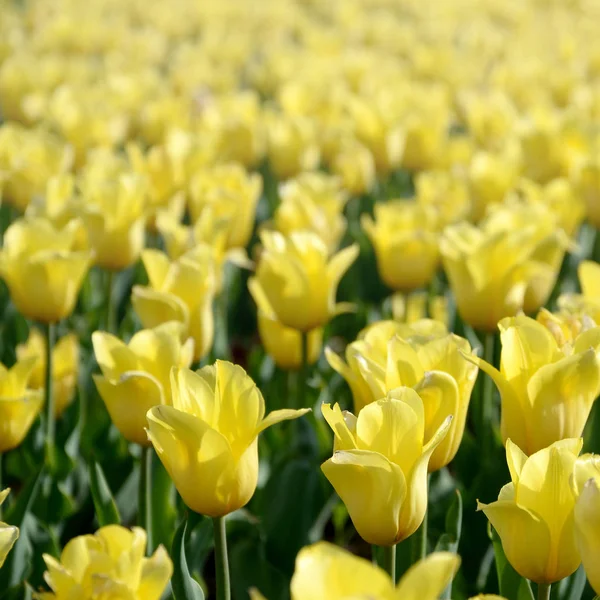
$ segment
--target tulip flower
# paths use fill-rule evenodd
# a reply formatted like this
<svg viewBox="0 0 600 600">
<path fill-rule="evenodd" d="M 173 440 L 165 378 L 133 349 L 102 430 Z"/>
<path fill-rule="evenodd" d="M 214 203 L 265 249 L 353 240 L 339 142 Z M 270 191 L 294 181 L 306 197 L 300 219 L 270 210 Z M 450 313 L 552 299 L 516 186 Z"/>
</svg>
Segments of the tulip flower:
<svg viewBox="0 0 600 600">
<path fill-rule="evenodd" d="M 280 421 L 298 418 L 307 413 L 308 409 L 296 410 L 286 409 L 274 411 L 265 418 L 265 405 L 261 392 L 242 368 L 225 361 L 217 361 L 215 365 L 206 367 L 196 372 L 186 369 L 173 368 L 171 376 L 172 399 L 169 405 L 156 406 L 148 411 L 148 435 L 158 455 L 187 506 L 196 512 L 213 517 L 222 517 L 244 506 L 254 494 L 258 475 L 258 452 L 257 437 L 263 430 Z"/>
<path fill-rule="evenodd" d="M 554 443 L 528 457 L 509 439 L 506 445 L 506 455 L 512 481 L 501 489 L 498 500 L 489 504 L 478 503 L 478 509 L 483 511 L 500 536 L 505 555 L 512 566 L 521 576 L 543 585 L 551 584 L 571 575 L 580 566 L 581 558 L 575 544 L 574 525 L 575 496 L 570 491 L 569 485 L 583 441 L 579 439 L 566 439 Z"/>
<path fill-rule="evenodd" d="M 329 364 L 347 380 L 353 395 L 355 411 L 358 415 L 368 406 L 399 386 L 412 387 L 419 395 L 425 407 L 425 443 L 432 439 L 438 429 L 448 416 L 452 414 L 453 418 L 447 435 L 434 450 L 429 463 L 429 471 L 439 470 L 454 458 L 462 440 L 471 393 L 477 376 L 477 368 L 462 357 L 462 352 L 472 356 L 468 341 L 448 332 L 444 324 L 424 319 L 408 325 L 387 321 L 375 323 L 359 334 L 359 339 L 346 348 L 346 363 L 327 347 L 325 352 Z"/>
<path fill-rule="evenodd" d="M 433 208 L 422 206 L 415 202 L 398 200 L 375 204 L 375 222 L 369 215 L 363 215 L 360 222 L 375 250 L 379 275 L 386 285 L 394 290 L 410 291 L 427 286 L 435 274 L 439 263 L 439 257 L 437 225 L 437 214 Z"/>
<path fill-rule="evenodd" d="M 415 194 L 417 202 L 427 210 L 436 209 L 441 224 L 453 224 L 467 218 L 471 210 L 471 199 L 466 179 L 450 171 L 440 170 L 430 170 L 417 173 L 415 177 Z"/>
<path fill-rule="evenodd" d="M 305 232 L 294 232 L 288 238 L 277 232 L 262 231 L 261 240 L 264 247 L 255 276 L 251 277 L 248 284 L 251 293 L 260 310 L 269 317 L 277 320 L 285 326 L 303 332 L 307 332 L 327 324 L 336 315 L 349 309 L 348 305 L 335 303 L 336 291 L 341 278 L 358 256 L 359 249 L 356 244 L 342 250 L 329 259 L 326 245 L 316 234 Z"/>
<path fill-rule="evenodd" d="M 146 434 L 146 412 L 154 406 L 171 403 L 171 393 L 170 370 L 172 366 L 189 367 L 192 361 L 194 342 L 191 337 L 182 344 L 183 324 L 176 322 L 167 322 L 152 329 L 148 329 L 137 332 L 127 344 L 109 333 L 97 331 L 91 336 L 96 358 L 103 375 L 94 375 L 94 382 L 115 426 L 128 441 L 145 446 L 151 445 Z"/>
<path fill-rule="evenodd" d="M 299 331 L 284 326 L 278 321 L 269 317 L 259 310 L 258 315 L 258 330 L 262 344 L 267 354 L 272 357 L 276 365 L 283 370 L 298 370 L 303 366 L 302 347 L 302 335 Z M 319 328 L 308 332 L 308 341 L 307 356 L 308 364 L 313 364 L 317 362 L 320 356 L 323 343 L 323 329 Z"/>
<path fill-rule="evenodd" d="M 2 567 L 8 554 L 19 537 L 19 530 L 17 527 L 8 525 L 0 521 L 0 568 Z M 0 492 L 0 508 L 10 492 L 8 488 Z"/>
<path fill-rule="evenodd" d="M 600 327 L 594 327 L 582 333 L 575 339 L 574 343 L 561 346 L 551 331 L 538 321 L 524 316 L 503 319 L 499 324 L 502 351 L 499 371 L 492 365 L 471 354 L 468 359 L 474 362 L 493 379 L 500 392 L 502 405 L 501 416 L 501 433 L 505 441 L 509 438 L 528 455 L 541 450 L 562 439 L 581 436 L 594 401 L 600 391 Z"/>
<path fill-rule="evenodd" d="M 31 357 L 19 361 L 9 369 L 0 363 L 0 454 L 19 446 L 27 434 L 43 405 L 44 399 L 43 393 L 39 390 L 31 389 L 29 382 L 36 363 L 36 358 Z"/>
<path fill-rule="evenodd" d="M 572 177 L 576 188 L 583 200 L 587 210 L 587 217 L 589 221 L 596 229 L 600 229 L 600 162 L 596 159 L 587 159 L 581 163 L 575 171 Z"/>
<path fill-rule="evenodd" d="M 510 212 L 514 209 L 502 207 L 498 212 L 490 214 L 478 228 L 464 222 L 447 228 L 441 237 L 440 246 L 443 264 L 457 302 L 457 307 L 462 319 L 474 328 L 484 332 L 492 332 L 502 318 L 516 315 L 521 310 L 536 311 L 545 303 L 554 286 L 567 244 L 566 235 L 547 219 L 547 212 L 542 206 L 527 213 Z"/>
<path fill-rule="evenodd" d="M 114 271 L 122 270 L 137 262 L 145 242 L 146 210 L 146 184 L 139 175 L 121 175 L 117 181 L 110 185 L 105 182 L 100 186 L 88 185 L 82 197 L 82 217 L 87 230 L 90 243 L 95 253 L 95 262 L 103 268 Z"/>
<path fill-rule="evenodd" d="M 343 414 L 339 406 L 322 405 L 323 415 L 334 432 L 334 455 L 322 465 L 322 470 L 344 503 L 359 535 L 369 543 L 384 546 L 392 546 L 412 535 L 420 526 L 426 514 L 428 498 L 427 477 L 429 462 L 433 453 L 447 435 L 453 416 L 448 416 L 427 440 L 424 403 L 412 388 L 400 387 L 389 392 L 386 397 L 365 407 L 356 417 L 349 413 Z"/>
<path fill-rule="evenodd" d="M 578 271 L 578 276 L 582 292 L 581 294 L 564 294 L 559 297 L 558 304 L 562 311 L 572 314 L 577 315 L 585 314 L 592 318 L 596 323 L 600 323 L 600 286 L 598 283 L 600 280 L 600 265 L 593 261 L 583 261 L 579 264 Z"/>
<path fill-rule="evenodd" d="M 73 334 L 68 334 L 57 341 L 52 351 L 52 383 L 54 398 L 54 415 L 58 419 L 67 407 L 71 404 L 74 398 L 79 374 L 79 344 L 77 336 Z M 35 358 L 36 362 L 29 380 L 29 388 L 36 390 L 43 390 L 45 385 L 46 367 L 46 338 L 36 329 L 32 328 L 26 343 L 16 346 L 16 352 L 18 360 L 24 360 L 28 358 Z"/>
<path fill-rule="evenodd" d="M 189 190 L 189 204 L 190 214 L 193 222 L 206 218 L 222 220 L 227 224 L 227 248 L 245 248 L 249 243 L 253 230 L 256 213 L 256 209 L 262 189 L 262 180 L 258 174 L 248 175 L 244 169 L 239 165 L 233 163 L 220 165 L 202 170 L 191 180 Z"/>
<path fill-rule="evenodd" d="M 345 189 L 355 196 L 368 193 L 372 188 L 376 179 L 375 161 L 372 152 L 364 145 L 357 141 L 352 141 L 343 144 L 332 159 L 331 170 L 343 180 Z"/>
<path fill-rule="evenodd" d="M 291 600 L 344 600 L 351 598 L 367 597 L 374 600 L 437 600 L 445 588 L 451 581 L 459 566 L 460 558 L 454 554 L 447 552 L 436 552 L 412 566 L 395 585 L 387 574 L 372 563 L 328 542 L 319 542 L 301 550 L 297 556 L 295 569 L 291 584 Z M 264 598 L 254 590 L 250 593 L 252 600 L 258 600 Z"/>
<path fill-rule="evenodd" d="M 142 260 L 148 274 L 150 286 L 134 286 L 132 293 L 132 303 L 145 328 L 152 328 L 168 321 L 178 321 L 184 324 L 186 334 L 194 339 L 194 360 L 199 360 L 206 355 L 212 346 L 214 334 L 214 320 L 212 308 L 216 286 L 216 275 L 213 255 L 204 248 L 198 248 L 172 261 L 161 251 L 149 249 L 142 252 Z"/>
<path fill-rule="evenodd" d="M 137 598 L 147 600 L 159 600 L 166 588 L 173 572 L 172 562 L 163 546 L 159 546 L 151 557 L 145 558 L 146 544 L 146 532 L 140 528 L 127 529 L 117 525 L 111 525 L 100 528 L 94 535 L 82 535 L 69 541 L 62 552 L 59 560 L 47 554 L 43 555 L 47 570 L 43 576 L 51 591 L 38 594 L 39 600 L 67 600 L 76 596 L 84 600 L 96 598 Z"/>
<path fill-rule="evenodd" d="M 92 260 L 91 254 L 86 251 L 75 251 L 78 227 L 77 222 L 73 220 L 60 230 L 55 229 L 49 221 L 41 218 L 29 220 L 18 220 L 9 227 L 4 236 L 4 246 L 0 253 L 0 276 L 6 281 L 13 301 L 19 311 L 26 317 L 42 323 L 55 323 L 68 316 L 73 312 L 79 290 Z"/>
</svg>

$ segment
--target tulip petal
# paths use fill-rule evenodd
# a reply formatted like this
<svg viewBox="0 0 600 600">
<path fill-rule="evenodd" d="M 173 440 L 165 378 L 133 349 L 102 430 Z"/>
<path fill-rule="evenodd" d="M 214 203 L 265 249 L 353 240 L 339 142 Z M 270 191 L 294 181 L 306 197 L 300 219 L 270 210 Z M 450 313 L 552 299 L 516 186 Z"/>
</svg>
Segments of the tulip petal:
<svg viewBox="0 0 600 600">
<path fill-rule="evenodd" d="M 142 560 L 142 569 L 141 578 L 137 594 L 137 597 L 146 600 L 159 600 L 161 597 L 170 579 L 173 572 L 173 565 L 165 548 L 161 544 L 150 558 Z"/>
<path fill-rule="evenodd" d="M 0 568 L 2 567 L 8 554 L 19 537 L 19 529 L 16 527 L 7 525 L 4 523 L 0 522 Z"/>
<path fill-rule="evenodd" d="M 183 323 L 187 328 L 189 324 L 189 309 L 182 300 L 173 294 L 161 292 L 155 290 L 149 287 L 135 285 L 132 290 L 132 294 L 131 298 L 134 309 L 145 328 L 152 328 L 169 321 L 178 321 Z"/>
<path fill-rule="evenodd" d="M 323 416 L 333 431 L 335 436 L 334 443 L 334 451 L 341 450 L 346 450 L 357 449 L 357 445 L 353 434 L 349 429 L 343 414 L 337 402 L 333 408 L 328 404 L 322 404 L 321 409 Z"/>
<path fill-rule="evenodd" d="M 277 321 L 277 316 L 269 299 L 258 279 L 259 278 L 253 276 L 248 279 L 248 288 L 253 299 L 259 310 L 269 318 Z"/>
<path fill-rule="evenodd" d="M 364 450 L 338 451 L 321 466 L 322 470 L 346 506 L 359 535 L 368 543 L 388 546 L 399 542 L 399 514 L 407 492 L 405 477 L 400 468 L 381 454 Z"/>
<path fill-rule="evenodd" d="M 166 279 L 170 264 L 168 256 L 162 251 L 155 249 L 145 249 L 141 255 L 142 261 L 147 274 L 151 287 L 157 290 L 161 290 Z"/>
<path fill-rule="evenodd" d="M 103 375 L 110 381 L 115 381 L 125 372 L 138 370 L 139 364 L 138 360 L 135 354 L 127 345 L 114 335 L 103 331 L 97 331 L 92 334 L 92 340 L 95 357 Z"/>
<path fill-rule="evenodd" d="M 596 299 L 600 298 L 600 265 L 593 261 L 583 261 L 579 264 L 578 271 L 578 275 L 582 290 L 585 297 Z"/>
<path fill-rule="evenodd" d="M 575 530 L 575 535 L 577 546 L 581 555 L 586 574 L 590 584 L 596 593 L 600 594 L 600 493 L 597 482 L 591 479 L 584 485 L 574 510 Z"/>
<path fill-rule="evenodd" d="M 572 485 L 575 495 L 579 496 L 585 484 L 591 479 L 595 480 L 600 485 L 600 455 L 594 454 L 584 454 L 576 460 L 572 481 Z"/>
<path fill-rule="evenodd" d="M 518 484 L 522 471 L 528 457 L 510 438 L 506 442 L 506 457 L 513 484 Z"/>
<path fill-rule="evenodd" d="M 531 379 L 527 387 L 532 409 L 531 421 L 537 425 L 531 428 L 531 443 L 530 452 L 545 448 L 557 440 L 579 437 L 582 433 L 593 404 L 600 390 L 600 362 L 594 350 L 590 349 L 584 353 L 567 357 L 555 363 L 548 364 L 539 369 Z"/>
<path fill-rule="evenodd" d="M 273 411 L 266 416 L 259 424 L 256 430 L 256 435 L 257 435 L 269 427 L 283 421 L 297 419 L 312 411 L 309 407 L 302 409 L 282 409 Z"/>
<path fill-rule="evenodd" d="M 334 297 L 337 290 L 337 287 L 343 276 L 354 262 L 360 253 L 360 246 L 356 243 L 347 247 L 340 251 L 331 258 L 327 266 L 327 277 L 330 288 Z"/>
<path fill-rule="evenodd" d="M 455 554 L 448 552 L 435 552 L 413 565 L 399 581 L 394 597 L 398 600 L 424 600 L 438 598 L 453 578 L 460 565 L 460 558 Z"/>
<path fill-rule="evenodd" d="M 341 357 L 328 347 L 325 347 L 325 356 L 330 366 L 345 379 L 351 390 L 354 403 L 354 407 L 356 414 L 365 406 L 374 400 L 371 391 L 369 387 L 362 377 L 359 377 Z"/>
<path fill-rule="evenodd" d="M 413 348 L 407 341 L 395 335 L 388 343 L 388 350 L 385 382 L 387 389 L 393 389 L 400 386 L 414 387 L 424 376 L 424 371 L 416 351 Z"/>
</svg>

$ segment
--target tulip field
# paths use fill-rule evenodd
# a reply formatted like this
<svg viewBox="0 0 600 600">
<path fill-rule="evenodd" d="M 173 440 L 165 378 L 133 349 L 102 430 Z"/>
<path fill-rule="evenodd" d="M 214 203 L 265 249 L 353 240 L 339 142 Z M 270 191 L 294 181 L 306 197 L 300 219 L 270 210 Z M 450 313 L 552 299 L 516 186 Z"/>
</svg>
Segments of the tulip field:
<svg viewBox="0 0 600 600">
<path fill-rule="evenodd" d="M 0 0 L 0 600 L 591 600 L 600 598 L 600 346 L 600 0 L 86 0 Z"/>
</svg>

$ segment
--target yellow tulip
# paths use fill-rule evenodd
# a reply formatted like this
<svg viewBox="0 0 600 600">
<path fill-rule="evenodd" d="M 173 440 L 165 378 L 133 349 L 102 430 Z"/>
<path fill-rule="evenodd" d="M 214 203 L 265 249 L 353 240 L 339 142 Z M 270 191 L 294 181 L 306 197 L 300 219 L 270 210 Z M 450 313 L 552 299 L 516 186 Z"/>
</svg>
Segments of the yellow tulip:
<svg viewBox="0 0 600 600">
<path fill-rule="evenodd" d="M 372 152 L 364 145 L 354 140 L 344 143 L 336 153 L 331 162 L 331 170 L 343 180 L 344 186 L 351 194 L 355 196 L 368 193 L 372 188 L 376 180 L 376 175 L 375 162 Z"/>
<path fill-rule="evenodd" d="M 0 568 L 2 567 L 8 554 L 14 545 L 19 536 L 19 530 L 17 527 L 8 525 L 0 521 Z M 0 492 L 0 506 L 1 506 L 10 492 L 8 488 Z"/>
<path fill-rule="evenodd" d="M 460 557 L 448 552 L 436 552 L 412 566 L 400 579 L 395 586 L 388 574 L 370 562 L 328 542 L 319 542 L 301 550 L 297 556 L 295 569 L 291 584 L 291 600 L 345 600 L 349 598 L 369 598 L 373 600 L 436 600 L 451 581 L 460 564 Z"/>
<path fill-rule="evenodd" d="M 402 323 L 411 324 L 426 318 L 429 313 L 432 320 L 442 323 L 448 326 L 450 317 L 449 314 L 449 300 L 445 295 L 441 296 L 434 296 L 430 297 L 428 292 L 424 291 L 418 291 L 406 294 L 399 292 L 393 294 L 391 300 L 392 315 L 394 320 Z"/>
<path fill-rule="evenodd" d="M 410 291 L 427 286 L 435 274 L 439 264 L 439 255 L 437 225 L 437 214 L 433 208 L 420 205 L 416 202 L 398 200 L 375 204 L 375 222 L 369 215 L 363 215 L 360 222 L 375 250 L 379 274 L 386 285 L 394 290 Z"/>
<path fill-rule="evenodd" d="M 444 324 L 426 319 L 409 324 L 402 324 L 390 321 L 375 323 L 359 334 L 359 339 L 346 348 L 346 363 L 327 347 L 325 352 L 329 364 L 347 380 L 353 394 L 355 413 L 360 414 L 365 407 L 378 400 L 398 386 L 412 387 L 420 396 L 425 409 L 425 443 L 429 441 L 446 418 L 451 414 L 453 418 L 448 434 L 434 451 L 429 464 L 430 471 L 438 470 L 450 462 L 458 450 L 463 435 L 470 398 L 477 374 L 477 368 L 462 357 L 461 353 L 472 353 L 468 341 L 448 332 Z"/>
<path fill-rule="evenodd" d="M 453 224 L 469 217 L 471 209 L 471 202 L 467 179 L 449 171 L 435 170 L 418 172 L 415 177 L 415 194 L 418 203 L 428 210 L 434 209 L 439 213 L 440 224 Z"/>
<path fill-rule="evenodd" d="M 500 536 L 505 554 L 512 567 L 522 576 L 540 584 L 551 584 L 572 574 L 580 566 L 581 558 L 575 544 L 574 525 L 575 496 L 570 491 L 569 484 L 582 443 L 581 439 L 567 439 L 556 442 L 528 457 L 509 439 L 506 445 L 506 453 L 512 481 L 501 489 L 498 500 L 490 504 L 478 504 L 478 509 L 483 511 Z"/>
<path fill-rule="evenodd" d="M 401 164 L 405 169 L 416 172 L 433 167 L 439 160 L 447 136 L 448 124 L 445 112 L 440 106 L 431 106 L 424 109 L 411 109 L 405 121 L 405 143 Z"/>
<path fill-rule="evenodd" d="M 259 310 L 258 315 L 258 333 L 267 354 L 272 357 L 276 365 L 283 370 L 299 370 L 302 365 L 302 340 L 301 333 L 294 329 L 283 326 L 280 322 L 269 317 Z M 323 328 L 318 328 L 308 332 L 308 345 L 307 356 L 308 364 L 315 364 L 320 356 L 323 343 Z"/>
<path fill-rule="evenodd" d="M 598 282 L 600 281 L 600 264 L 593 261 L 583 261 L 579 264 L 578 271 L 578 276 L 582 292 L 581 294 L 565 294 L 560 296 L 558 300 L 558 304 L 561 309 L 567 313 L 578 315 L 589 315 L 596 323 L 600 323 L 600 286 Z"/>
<path fill-rule="evenodd" d="M 83 195 L 82 218 L 86 226 L 90 243 L 95 253 L 95 262 L 101 267 L 111 270 L 122 270 L 134 264 L 139 258 L 145 243 L 146 211 L 146 184 L 139 175 L 121 175 L 117 181 L 97 186 L 89 185 Z"/>
<path fill-rule="evenodd" d="M 43 405 L 44 399 L 42 390 L 33 390 L 29 388 L 29 382 L 36 363 L 36 358 L 31 357 L 19 361 L 9 370 L 0 363 L 0 454 L 19 446 L 27 434 Z"/>
<path fill-rule="evenodd" d="M 454 293 L 461 318 L 475 329 L 492 333 L 502 318 L 515 315 L 524 308 L 531 313 L 538 310 L 546 301 L 553 288 L 567 243 L 563 232 L 543 218 L 548 212 L 541 207 L 530 213 L 511 213 L 511 209 L 505 208 L 489 215 L 479 228 L 464 222 L 446 228 L 440 240 L 440 249 L 444 267 Z M 526 214 L 538 220 L 526 221 Z"/>
<path fill-rule="evenodd" d="M 264 400 L 260 391 L 242 368 L 225 361 L 217 361 L 215 365 L 206 367 L 196 372 L 174 368 L 171 376 L 172 406 L 156 406 L 148 411 L 148 435 L 158 455 L 187 506 L 198 513 L 212 517 L 224 516 L 244 506 L 254 494 L 258 476 L 258 452 L 257 437 L 261 431 L 278 422 L 299 417 L 309 411 L 285 409 L 271 412 L 266 418 Z"/>
<path fill-rule="evenodd" d="M 128 441 L 145 446 L 150 444 L 145 432 L 147 411 L 154 406 L 171 403 L 170 370 L 172 366 L 189 367 L 193 358 L 194 341 L 190 337 L 185 343 L 181 342 L 184 326 L 177 322 L 168 322 L 151 329 L 143 330 L 135 334 L 127 345 L 114 336 L 105 332 L 97 331 L 92 335 L 93 349 L 103 375 L 94 375 L 94 382 L 115 426 Z"/>
<path fill-rule="evenodd" d="M 596 229 L 600 229 L 600 161 L 592 159 L 588 159 L 576 168 L 572 178 L 578 192 L 583 199 L 587 210 L 587 217 L 589 221 Z"/>
<path fill-rule="evenodd" d="M 368 543 L 386 546 L 394 545 L 412 535 L 421 525 L 427 509 L 427 475 L 430 458 L 450 430 L 452 416 L 447 416 L 427 440 L 424 403 L 412 388 L 400 387 L 388 393 L 386 397 L 368 405 L 356 416 L 342 412 L 338 404 L 331 408 L 329 404 L 322 404 L 323 415 L 334 432 L 334 456 L 322 465 L 323 472 L 344 503 L 359 535 Z"/>
<path fill-rule="evenodd" d="M 193 223 L 207 216 L 203 215 L 208 212 L 213 221 L 217 219 L 227 223 L 227 248 L 247 247 L 252 235 L 258 202 L 262 189 L 262 180 L 258 174 L 248 175 L 241 165 L 232 163 L 220 165 L 202 170 L 191 180 L 189 188 L 189 205 L 190 213 Z"/>
<path fill-rule="evenodd" d="M 574 514 L 576 543 L 582 558 L 583 565 L 589 582 L 596 593 L 600 593 L 600 456 L 587 454 L 580 457 L 576 462 L 572 484 L 577 498 Z"/>
<path fill-rule="evenodd" d="M 600 391 L 600 327 L 594 327 L 581 333 L 572 344 L 561 345 L 553 333 L 540 322 L 525 316 L 504 319 L 499 323 L 502 351 L 499 372 L 495 367 L 473 355 L 468 357 L 492 378 L 500 391 L 502 407 L 501 414 L 501 432 L 504 440 L 511 439 L 528 455 L 538 451 L 561 439 L 579 437 L 582 433 L 594 401 Z"/>
<path fill-rule="evenodd" d="M 199 247 L 172 261 L 161 251 L 149 249 L 142 252 L 142 260 L 149 278 L 150 286 L 134 286 L 132 293 L 132 304 L 142 323 L 145 328 L 153 328 L 168 321 L 178 321 L 184 324 L 186 334 L 194 339 L 194 360 L 199 360 L 206 355 L 212 346 L 214 335 L 214 319 L 212 307 L 216 288 L 216 276 L 213 252 L 204 247 Z"/>
<path fill-rule="evenodd" d="M 78 380 L 79 370 L 79 342 L 76 334 L 69 334 L 57 340 L 52 351 L 52 386 L 54 401 L 54 409 L 55 417 L 59 418 L 64 411 L 73 401 Z M 37 329 L 31 329 L 28 340 L 16 347 L 17 360 L 24 360 L 28 358 L 36 358 L 35 366 L 30 376 L 29 387 L 35 390 L 41 390 L 45 388 L 46 365 L 46 339 Z"/>
<path fill-rule="evenodd" d="M 59 231 L 48 221 L 42 218 L 29 220 L 18 220 L 9 227 L 4 237 L 4 246 L 0 253 L 0 275 L 6 281 L 13 301 L 17 308 L 25 317 L 44 323 L 55 323 L 68 316 L 73 312 L 79 291 L 92 260 L 91 253 L 73 250 L 77 242 L 78 226 L 76 221 L 72 221 Z"/>
<path fill-rule="evenodd" d="M 314 233 L 304 232 L 296 232 L 287 237 L 278 232 L 262 231 L 261 238 L 263 249 L 255 276 L 251 277 L 248 284 L 251 293 L 260 310 L 269 317 L 277 320 L 286 327 L 305 332 L 321 327 L 328 323 L 332 317 L 348 309 L 347 304 L 335 304 L 335 298 L 339 282 L 358 255 L 359 249 L 356 244 L 341 250 L 330 259 L 325 243 Z"/>
<path fill-rule="evenodd" d="M 74 597 L 84 600 L 90 600 L 98 598 L 124 598 L 140 600 L 160 600 L 173 572 L 173 565 L 164 547 L 160 545 L 151 557 L 146 558 L 146 532 L 140 528 L 127 529 L 118 525 L 111 525 L 100 528 L 94 535 L 84 535 L 74 538 L 67 543 L 62 552 L 59 560 L 47 554 L 43 555 L 47 570 L 43 576 L 51 591 L 39 593 L 36 597 L 40 600 L 68 600 Z"/>
</svg>

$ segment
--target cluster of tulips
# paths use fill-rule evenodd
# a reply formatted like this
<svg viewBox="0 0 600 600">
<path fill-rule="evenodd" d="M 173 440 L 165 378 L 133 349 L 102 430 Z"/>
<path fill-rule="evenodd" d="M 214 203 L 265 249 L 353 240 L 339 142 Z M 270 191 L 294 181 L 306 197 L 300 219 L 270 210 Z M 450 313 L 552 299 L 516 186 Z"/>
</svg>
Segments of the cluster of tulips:
<svg viewBox="0 0 600 600">
<path fill-rule="evenodd" d="M 599 0 L 439 0 L 285 0 L 197 2 L 190 0 L 3 0 L 0 11 L 0 600 L 198 600 L 215 595 L 218 600 L 450 599 L 587 600 L 600 593 L 600 409 L 593 404 L 600 393 L 600 10 Z"/>
</svg>

